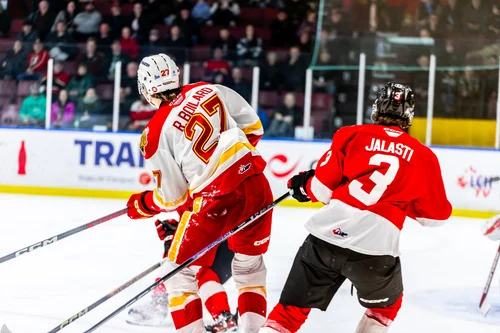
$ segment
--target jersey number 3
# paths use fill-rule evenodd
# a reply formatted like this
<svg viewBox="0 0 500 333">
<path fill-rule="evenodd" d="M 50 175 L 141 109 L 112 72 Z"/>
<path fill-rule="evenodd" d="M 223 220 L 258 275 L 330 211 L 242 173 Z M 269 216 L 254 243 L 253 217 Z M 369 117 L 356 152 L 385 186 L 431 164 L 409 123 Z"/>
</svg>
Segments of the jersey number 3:
<svg viewBox="0 0 500 333">
<path fill-rule="evenodd" d="M 218 140 L 211 140 L 213 141 L 209 146 L 209 143 L 214 133 L 214 129 L 209 118 L 203 113 L 199 112 L 194 114 L 185 126 L 184 133 L 186 138 L 191 141 L 194 141 L 192 149 L 195 154 L 207 165 L 218 143 Z M 214 95 L 206 101 L 201 104 L 200 106 L 210 118 L 219 111 L 221 127 L 220 128 L 222 133 L 225 129 L 225 114 L 223 109 L 223 105 L 218 95 Z M 200 133 L 195 137 L 197 132 Z M 197 127 L 199 131 L 195 131 Z"/>
<path fill-rule="evenodd" d="M 371 191 L 367 192 L 362 189 L 363 184 L 357 180 L 353 180 L 349 185 L 349 194 L 365 205 L 370 206 L 378 202 L 388 187 L 394 180 L 399 169 L 399 160 L 396 156 L 381 154 L 374 154 L 369 161 L 369 165 L 380 166 L 382 162 L 389 164 L 389 168 L 385 174 L 383 174 L 378 171 L 374 171 L 369 178 L 375 185 Z"/>
</svg>

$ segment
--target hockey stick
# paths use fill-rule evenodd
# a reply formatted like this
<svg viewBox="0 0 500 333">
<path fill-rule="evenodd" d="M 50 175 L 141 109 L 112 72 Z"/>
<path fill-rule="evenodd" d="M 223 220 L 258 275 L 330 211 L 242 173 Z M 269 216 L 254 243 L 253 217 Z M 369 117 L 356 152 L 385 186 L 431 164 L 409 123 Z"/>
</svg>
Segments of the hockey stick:
<svg viewBox="0 0 500 333">
<path fill-rule="evenodd" d="M 159 284 L 164 282 L 175 275 L 212 249 L 250 224 L 263 215 L 271 210 L 282 201 L 287 198 L 290 194 L 286 193 L 267 206 L 250 217 L 210 244 L 202 250 L 171 271 L 142 291 L 110 314 L 92 327 L 84 332 L 85 333 L 93 332 L 118 314 L 126 308 L 131 305 L 156 288 Z"/>
<path fill-rule="evenodd" d="M 116 295 L 130 286 L 141 279 L 161 266 L 165 260 L 160 261 L 126 282 L 92 304 L 86 307 L 69 318 L 67 319 L 51 330 L 47 333 L 54 333 L 59 331 L 76 320 L 80 318 L 109 299 Z"/>
<path fill-rule="evenodd" d="M 479 308 L 485 317 L 486 316 L 491 308 L 491 306 L 487 303 L 485 303 L 490 287 L 493 278 L 498 262 L 500 258 L 500 245 L 497 251 L 490 271 L 488 277 L 479 305 Z"/>
<path fill-rule="evenodd" d="M 59 234 L 26 247 L 7 255 L 0 258 L 0 263 L 16 258 L 24 254 L 32 252 L 38 249 L 49 245 L 55 243 L 60 240 L 75 234 L 103 223 L 111 220 L 122 215 L 126 214 L 128 208 L 125 208 L 105 216 L 80 226 Z"/>
</svg>

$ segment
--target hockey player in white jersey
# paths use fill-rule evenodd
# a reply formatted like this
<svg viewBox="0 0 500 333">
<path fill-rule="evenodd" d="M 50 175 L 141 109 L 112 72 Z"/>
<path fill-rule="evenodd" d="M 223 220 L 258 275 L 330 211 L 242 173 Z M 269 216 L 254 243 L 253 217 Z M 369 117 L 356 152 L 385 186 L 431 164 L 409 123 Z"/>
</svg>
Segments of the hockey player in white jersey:
<svg viewBox="0 0 500 333">
<path fill-rule="evenodd" d="M 138 72 L 139 91 L 150 103 L 159 109 L 142 134 L 140 148 L 156 180 L 157 189 L 135 194 L 128 201 L 128 216 L 134 219 L 149 218 L 163 211 L 174 211 L 192 200 L 191 208 L 183 212 L 168 252 L 169 262 L 162 267 L 165 273 L 182 263 L 228 231 L 273 201 L 272 193 L 268 182 L 263 173 L 266 163 L 255 147 L 263 133 L 262 125 L 256 113 L 240 95 L 227 87 L 201 82 L 181 87 L 179 80 L 179 68 L 165 53 L 145 58 L 141 61 Z M 265 320 L 267 304 L 265 287 L 266 271 L 262 256 L 268 249 L 271 227 L 271 213 L 267 213 L 252 224 L 228 239 L 228 246 L 235 254 L 232 264 L 233 278 L 238 289 L 238 307 L 240 318 L 240 325 L 246 333 L 257 332 Z M 188 268 L 183 270 L 165 283 L 174 325 L 179 332 L 200 333 L 205 331 L 196 275 L 201 267 L 211 267 L 215 254 L 214 248 Z"/>
</svg>

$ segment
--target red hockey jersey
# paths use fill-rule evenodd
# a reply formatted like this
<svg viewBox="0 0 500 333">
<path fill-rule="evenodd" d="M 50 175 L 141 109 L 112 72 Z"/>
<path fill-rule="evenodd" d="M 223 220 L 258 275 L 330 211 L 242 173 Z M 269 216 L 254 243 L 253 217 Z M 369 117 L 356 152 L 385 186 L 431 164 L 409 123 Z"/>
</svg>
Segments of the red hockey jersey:
<svg viewBox="0 0 500 333">
<path fill-rule="evenodd" d="M 308 192 L 313 201 L 320 201 L 327 204 L 307 222 L 306 227 L 310 233 L 327 242 L 362 253 L 374 255 L 399 255 L 399 235 L 406 217 L 408 216 L 427 226 L 441 225 L 451 214 L 451 206 L 447 198 L 437 157 L 431 150 L 397 127 L 377 125 L 361 125 L 341 128 L 334 136 L 330 150 L 325 153 L 318 162 L 315 175 L 308 183 Z"/>
</svg>

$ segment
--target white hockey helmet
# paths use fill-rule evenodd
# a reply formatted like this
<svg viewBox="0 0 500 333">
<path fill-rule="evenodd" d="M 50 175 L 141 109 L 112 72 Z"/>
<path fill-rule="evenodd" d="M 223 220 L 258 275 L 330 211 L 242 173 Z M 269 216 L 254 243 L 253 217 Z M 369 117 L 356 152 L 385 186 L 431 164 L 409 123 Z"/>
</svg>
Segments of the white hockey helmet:
<svg viewBox="0 0 500 333">
<path fill-rule="evenodd" d="M 176 89 L 180 87 L 179 69 L 173 60 L 165 54 L 161 53 L 156 55 L 150 56 L 143 58 L 139 66 L 137 76 L 139 93 L 143 95 L 151 105 L 151 95 L 169 90 Z"/>
</svg>

